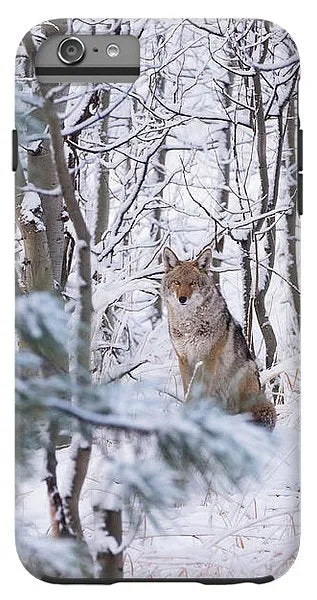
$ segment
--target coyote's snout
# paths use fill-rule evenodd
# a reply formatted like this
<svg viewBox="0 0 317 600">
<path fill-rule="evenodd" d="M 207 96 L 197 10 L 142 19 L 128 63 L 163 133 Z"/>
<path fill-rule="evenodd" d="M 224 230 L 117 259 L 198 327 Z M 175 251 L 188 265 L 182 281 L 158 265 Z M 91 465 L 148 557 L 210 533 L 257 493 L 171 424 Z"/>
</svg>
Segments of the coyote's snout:
<svg viewBox="0 0 317 600">
<path fill-rule="evenodd" d="M 250 353 L 241 329 L 232 317 L 224 300 L 209 271 L 211 260 L 211 248 L 203 249 L 195 260 L 180 261 L 171 249 L 165 247 L 163 255 L 165 271 L 162 287 L 164 299 L 167 305 L 169 329 L 172 342 L 178 357 L 185 398 L 192 387 L 204 397 L 208 397 L 221 404 L 227 410 L 232 413 L 251 412 L 254 420 L 262 423 L 270 429 L 274 428 L 276 417 L 275 408 L 265 397 L 261 391 L 257 367 Z"/>
</svg>

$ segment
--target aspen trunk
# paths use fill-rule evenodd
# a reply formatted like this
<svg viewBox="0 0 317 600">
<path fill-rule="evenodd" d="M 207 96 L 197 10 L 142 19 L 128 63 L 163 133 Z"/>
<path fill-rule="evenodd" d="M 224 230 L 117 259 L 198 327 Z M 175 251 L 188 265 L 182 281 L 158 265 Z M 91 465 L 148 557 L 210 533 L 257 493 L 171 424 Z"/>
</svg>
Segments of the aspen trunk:
<svg viewBox="0 0 317 600">
<path fill-rule="evenodd" d="M 46 232 L 48 250 L 51 264 L 53 278 L 60 286 L 62 269 L 64 246 L 64 228 L 62 219 L 63 200 L 61 194 L 57 194 L 51 195 L 41 191 L 40 195 L 43 214 L 43 220 Z M 53 161 L 49 140 L 44 140 L 37 152 L 28 151 L 28 169 L 29 183 L 33 183 L 34 187 L 43 190 L 52 191 L 58 189 L 58 180 Z"/>
</svg>

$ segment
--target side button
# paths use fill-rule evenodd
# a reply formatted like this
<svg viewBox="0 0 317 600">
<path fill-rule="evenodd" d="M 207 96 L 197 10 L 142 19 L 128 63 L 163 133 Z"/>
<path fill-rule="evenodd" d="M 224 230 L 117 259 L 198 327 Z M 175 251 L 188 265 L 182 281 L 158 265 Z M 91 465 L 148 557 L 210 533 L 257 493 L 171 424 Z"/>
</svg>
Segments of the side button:
<svg viewBox="0 0 317 600">
<path fill-rule="evenodd" d="M 302 173 L 298 173 L 298 177 L 297 184 L 298 182 L 297 197 L 297 207 L 299 216 L 301 216 L 303 213 L 303 175 Z"/>
<path fill-rule="evenodd" d="M 304 171 L 303 170 L 303 130 L 299 129 L 298 132 L 298 172 Z"/>
<path fill-rule="evenodd" d="M 17 131 L 15 128 L 12 132 L 12 169 L 15 173 L 16 172 L 18 165 L 18 138 Z"/>
</svg>

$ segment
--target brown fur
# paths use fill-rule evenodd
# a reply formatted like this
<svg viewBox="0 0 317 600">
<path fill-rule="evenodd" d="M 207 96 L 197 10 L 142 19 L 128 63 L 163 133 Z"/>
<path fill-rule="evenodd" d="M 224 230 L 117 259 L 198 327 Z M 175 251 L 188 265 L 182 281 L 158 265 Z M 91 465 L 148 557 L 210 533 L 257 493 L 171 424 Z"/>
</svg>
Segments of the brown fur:
<svg viewBox="0 0 317 600">
<path fill-rule="evenodd" d="M 257 366 L 249 351 L 240 326 L 233 319 L 223 298 L 208 271 L 211 259 L 211 252 L 209 248 L 203 250 L 195 260 L 181 261 L 169 248 L 165 248 L 164 253 L 165 274 L 163 280 L 163 296 L 167 305 L 170 336 L 178 358 L 185 399 L 187 399 L 190 393 L 210 398 L 231 413 L 249 412 L 253 419 L 270 428 L 274 427 L 276 416 L 274 407 L 265 397 L 261 391 Z"/>
</svg>

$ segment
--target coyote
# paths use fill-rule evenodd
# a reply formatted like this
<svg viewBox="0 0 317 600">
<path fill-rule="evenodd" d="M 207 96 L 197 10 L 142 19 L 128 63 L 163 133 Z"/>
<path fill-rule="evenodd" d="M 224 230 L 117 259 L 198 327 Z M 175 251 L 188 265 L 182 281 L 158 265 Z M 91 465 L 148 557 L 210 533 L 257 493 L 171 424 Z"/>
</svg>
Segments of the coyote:
<svg viewBox="0 0 317 600">
<path fill-rule="evenodd" d="M 162 285 L 163 297 L 167 306 L 169 330 L 172 343 L 177 354 L 184 391 L 185 400 L 195 391 L 203 397 L 207 397 L 218 403 L 230 413 L 250 412 L 253 421 L 260 423 L 272 431 L 276 421 L 276 413 L 273 404 L 268 401 L 261 390 L 257 366 L 251 355 L 241 329 L 229 312 L 227 305 L 209 271 L 212 256 L 210 247 L 203 249 L 194 260 L 181 261 L 170 248 L 165 247 L 163 254 L 165 272 Z"/>
</svg>

